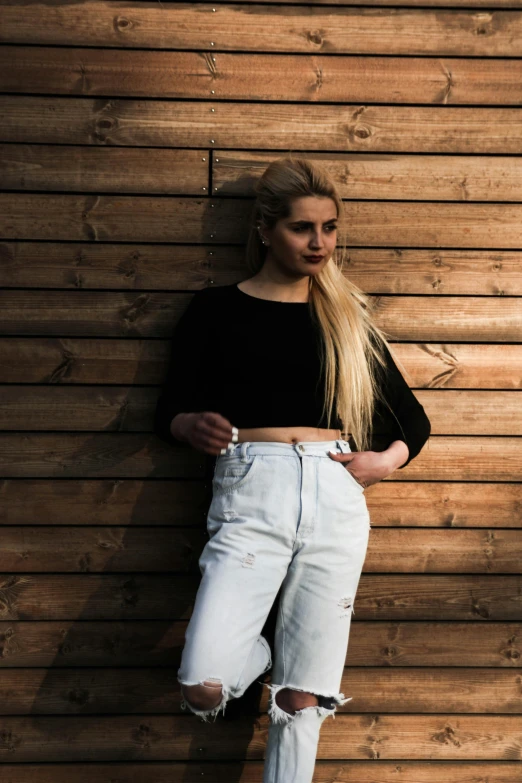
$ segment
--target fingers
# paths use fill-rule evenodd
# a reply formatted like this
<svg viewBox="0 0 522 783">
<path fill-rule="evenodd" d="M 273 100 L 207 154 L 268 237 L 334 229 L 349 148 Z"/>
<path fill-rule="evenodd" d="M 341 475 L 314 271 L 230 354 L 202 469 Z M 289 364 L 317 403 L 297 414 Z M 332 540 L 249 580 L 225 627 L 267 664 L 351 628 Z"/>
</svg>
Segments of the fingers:
<svg viewBox="0 0 522 783">
<path fill-rule="evenodd" d="M 235 434 L 237 440 L 238 431 L 228 420 L 219 413 L 211 412 L 205 412 L 201 418 L 202 425 L 206 426 L 208 433 L 217 438 L 225 438 L 227 443 L 230 442 Z"/>
<path fill-rule="evenodd" d="M 227 446 L 231 443 L 236 443 L 238 439 L 238 429 L 232 426 L 230 422 L 220 414 L 215 412 L 204 412 L 199 418 L 194 427 L 194 445 L 207 453 L 216 456 L 223 453 Z"/>
</svg>

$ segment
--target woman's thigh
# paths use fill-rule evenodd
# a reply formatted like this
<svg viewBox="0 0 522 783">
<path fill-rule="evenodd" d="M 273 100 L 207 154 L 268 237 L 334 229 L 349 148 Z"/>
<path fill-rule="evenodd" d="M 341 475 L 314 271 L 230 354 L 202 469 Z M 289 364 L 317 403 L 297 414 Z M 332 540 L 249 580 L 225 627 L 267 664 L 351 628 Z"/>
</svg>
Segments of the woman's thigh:
<svg viewBox="0 0 522 783">
<path fill-rule="evenodd" d="M 202 577 L 186 636 L 179 679 L 187 683 L 201 682 L 209 678 L 218 678 L 233 688 L 260 633 L 286 574 L 292 557 L 292 518 L 298 514 L 298 478 L 295 460 L 253 457 L 243 461 L 237 456 L 217 460 L 213 483 L 213 495 L 207 518 L 208 541 L 199 560 Z"/>
<path fill-rule="evenodd" d="M 347 470 L 341 463 L 326 459 L 318 459 L 315 464 L 303 465 L 303 470 L 308 470 L 306 488 L 303 488 L 303 509 L 309 507 L 309 523 L 298 537 L 295 554 L 282 586 L 275 635 L 274 663 L 272 677 L 273 683 L 321 694 L 333 694 L 338 692 L 345 662 L 355 598 L 367 550 L 370 531 L 370 520 L 364 493 L 353 478 L 342 472 Z"/>
</svg>

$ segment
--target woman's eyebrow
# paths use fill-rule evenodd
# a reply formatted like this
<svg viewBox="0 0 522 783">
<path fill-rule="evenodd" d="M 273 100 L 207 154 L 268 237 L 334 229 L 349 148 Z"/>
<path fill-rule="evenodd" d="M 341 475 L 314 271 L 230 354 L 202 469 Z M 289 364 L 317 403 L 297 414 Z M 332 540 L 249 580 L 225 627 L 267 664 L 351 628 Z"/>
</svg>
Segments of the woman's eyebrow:
<svg viewBox="0 0 522 783">
<path fill-rule="evenodd" d="M 293 221 L 288 225 L 313 225 L 312 221 L 299 220 L 301 221 Z M 323 223 L 323 225 L 325 225 L 332 222 L 335 222 L 339 219 L 335 217 L 333 218 L 328 220 Z"/>
</svg>

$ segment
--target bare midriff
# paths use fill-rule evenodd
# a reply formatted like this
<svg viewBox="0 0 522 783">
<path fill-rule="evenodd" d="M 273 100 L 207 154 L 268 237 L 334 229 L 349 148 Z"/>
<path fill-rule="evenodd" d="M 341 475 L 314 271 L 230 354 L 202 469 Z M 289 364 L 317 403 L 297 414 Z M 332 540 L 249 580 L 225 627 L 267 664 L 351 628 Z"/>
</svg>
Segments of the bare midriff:
<svg viewBox="0 0 522 783">
<path fill-rule="evenodd" d="M 264 427 L 260 428 L 246 428 L 238 430 L 238 442 L 273 441 L 287 443 L 294 443 L 306 441 L 325 441 L 341 439 L 343 433 L 338 429 L 324 429 L 312 427 Z"/>
</svg>

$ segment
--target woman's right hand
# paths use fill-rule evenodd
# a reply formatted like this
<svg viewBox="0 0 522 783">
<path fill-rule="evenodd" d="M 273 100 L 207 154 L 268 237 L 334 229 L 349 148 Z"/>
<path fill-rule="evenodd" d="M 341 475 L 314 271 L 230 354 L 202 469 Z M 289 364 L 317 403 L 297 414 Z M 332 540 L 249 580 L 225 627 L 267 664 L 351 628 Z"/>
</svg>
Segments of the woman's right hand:
<svg viewBox="0 0 522 783">
<path fill-rule="evenodd" d="M 227 419 L 217 412 L 204 411 L 196 413 L 182 413 L 173 418 L 171 425 L 171 430 L 175 438 L 188 442 L 194 448 L 205 453 L 216 456 L 232 442 L 233 426 Z"/>
</svg>

